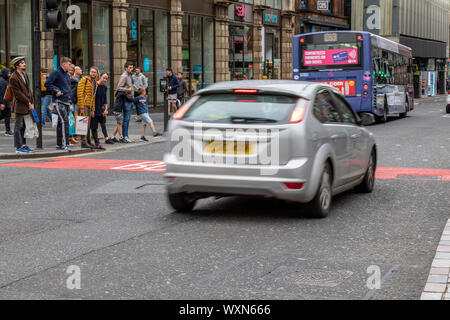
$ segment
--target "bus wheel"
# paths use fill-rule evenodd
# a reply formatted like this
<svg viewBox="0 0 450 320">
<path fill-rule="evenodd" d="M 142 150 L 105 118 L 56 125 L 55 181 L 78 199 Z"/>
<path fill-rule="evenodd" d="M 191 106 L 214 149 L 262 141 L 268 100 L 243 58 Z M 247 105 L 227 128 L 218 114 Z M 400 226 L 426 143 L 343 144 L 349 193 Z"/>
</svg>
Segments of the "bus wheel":
<svg viewBox="0 0 450 320">
<path fill-rule="evenodd" d="M 407 114 L 409 110 L 409 103 L 410 102 L 406 101 L 405 106 L 405 111 L 404 113 L 400 113 L 400 118 L 402 119 L 407 117 Z"/>
<path fill-rule="evenodd" d="M 377 119 L 379 123 L 385 123 L 387 122 L 388 106 L 386 98 L 385 97 L 384 107 L 384 111 L 383 116 L 377 118 L 379 119 Z"/>
</svg>

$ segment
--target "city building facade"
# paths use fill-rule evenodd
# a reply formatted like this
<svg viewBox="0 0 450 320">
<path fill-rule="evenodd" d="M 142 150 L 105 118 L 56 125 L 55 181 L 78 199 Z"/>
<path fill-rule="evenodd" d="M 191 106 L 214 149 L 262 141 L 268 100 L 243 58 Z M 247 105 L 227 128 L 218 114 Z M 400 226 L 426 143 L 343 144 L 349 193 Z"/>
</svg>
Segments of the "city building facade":
<svg viewBox="0 0 450 320">
<path fill-rule="evenodd" d="M 353 0 L 352 5 L 352 15 L 351 19 L 352 29 L 368 31 L 383 36 L 412 48 L 416 70 L 414 79 L 416 98 L 445 93 L 446 89 L 447 70 L 446 63 L 448 58 L 449 22 L 450 1 L 446 0 Z"/>
<path fill-rule="evenodd" d="M 140 68 L 148 79 L 150 103 L 155 106 L 163 104 L 164 99 L 159 87 L 160 80 L 164 77 L 169 66 L 176 72 L 182 72 L 188 84 L 188 96 L 214 82 L 235 79 L 292 79 L 292 39 L 294 32 L 295 0 L 205 0 L 199 1 L 183 0 L 63 0 L 60 9 L 62 16 L 61 28 L 41 32 L 41 69 L 44 74 L 58 68 L 60 57 L 67 56 L 87 74 L 89 66 L 97 66 L 101 71 L 110 73 L 110 99 L 113 99 L 114 89 L 123 70 L 123 66 L 127 60 Z M 0 0 L 0 32 L 0 63 L 6 65 L 15 57 L 21 55 L 27 57 L 29 73 L 34 62 L 32 55 L 32 23 L 31 0 Z"/>
</svg>

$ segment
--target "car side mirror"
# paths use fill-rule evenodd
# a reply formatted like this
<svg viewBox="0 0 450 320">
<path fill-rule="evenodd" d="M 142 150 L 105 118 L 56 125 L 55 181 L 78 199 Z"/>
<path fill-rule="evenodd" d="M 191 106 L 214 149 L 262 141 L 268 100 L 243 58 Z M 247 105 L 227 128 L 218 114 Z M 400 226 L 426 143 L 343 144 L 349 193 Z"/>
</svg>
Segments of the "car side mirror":
<svg viewBox="0 0 450 320">
<path fill-rule="evenodd" d="M 375 117 L 373 114 L 369 113 L 362 113 L 360 116 L 361 119 L 359 125 L 366 126 L 368 126 L 374 124 L 376 121 Z"/>
</svg>

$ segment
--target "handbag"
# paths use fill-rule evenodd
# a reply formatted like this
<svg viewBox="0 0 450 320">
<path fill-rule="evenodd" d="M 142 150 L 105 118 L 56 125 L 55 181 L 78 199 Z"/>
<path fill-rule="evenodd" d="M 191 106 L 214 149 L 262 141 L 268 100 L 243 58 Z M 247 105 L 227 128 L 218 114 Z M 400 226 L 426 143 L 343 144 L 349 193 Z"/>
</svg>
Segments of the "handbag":
<svg viewBox="0 0 450 320">
<path fill-rule="evenodd" d="M 6 102 L 11 102 L 13 98 L 13 93 L 11 87 L 8 85 L 5 92 L 3 100 L 8 101 Z"/>
</svg>

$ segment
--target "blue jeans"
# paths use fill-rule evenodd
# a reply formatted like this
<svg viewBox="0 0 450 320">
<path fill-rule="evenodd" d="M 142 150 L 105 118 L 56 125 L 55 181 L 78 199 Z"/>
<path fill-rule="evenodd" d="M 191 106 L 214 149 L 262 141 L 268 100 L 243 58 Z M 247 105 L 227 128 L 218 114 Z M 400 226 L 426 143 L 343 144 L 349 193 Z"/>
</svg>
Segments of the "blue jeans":
<svg viewBox="0 0 450 320">
<path fill-rule="evenodd" d="M 122 127 L 122 133 L 123 137 L 128 137 L 129 121 L 130 123 L 132 108 L 133 110 L 133 103 L 131 102 L 125 102 L 124 105 L 124 115 Z"/>
<path fill-rule="evenodd" d="M 45 126 L 46 119 L 47 115 L 50 119 L 51 122 L 52 118 L 52 113 L 49 109 L 49 107 L 52 101 L 52 96 L 50 95 L 45 96 L 41 97 L 41 114 L 42 120 L 41 118 L 42 124 L 42 126 Z"/>
</svg>

